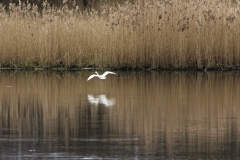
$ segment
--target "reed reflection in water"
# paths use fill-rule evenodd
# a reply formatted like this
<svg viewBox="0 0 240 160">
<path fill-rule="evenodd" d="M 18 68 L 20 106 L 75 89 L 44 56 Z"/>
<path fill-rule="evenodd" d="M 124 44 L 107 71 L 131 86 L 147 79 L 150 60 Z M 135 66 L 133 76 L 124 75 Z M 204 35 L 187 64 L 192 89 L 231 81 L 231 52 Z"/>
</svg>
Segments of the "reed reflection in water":
<svg viewBox="0 0 240 160">
<path fill-rule="evenodd" d="M 212 72 L 208 73 L 196 72 L 118 72 L 116 76 L 107 78 L 104 82 L 98 79 L 86 81 L 91 72 L 66 72 L 62 73 L 52 72 L 11 72 L 1 71 L 0 77 L 0 157 L 34 158 L 38 157 L 53 158 L 71 157 L 78 158 L 173 158 L 223 158 L 239 158 L 239 154 L 240 100 L 240 74 L 236 72 Z"/>
</svg>

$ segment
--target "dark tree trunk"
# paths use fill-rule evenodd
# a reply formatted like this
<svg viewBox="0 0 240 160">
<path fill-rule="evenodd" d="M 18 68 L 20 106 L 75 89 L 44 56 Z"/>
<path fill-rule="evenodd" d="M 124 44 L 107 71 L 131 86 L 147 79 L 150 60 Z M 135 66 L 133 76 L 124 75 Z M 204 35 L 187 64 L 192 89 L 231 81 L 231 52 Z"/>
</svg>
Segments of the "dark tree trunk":
<svg viewBox="0 0 240 160">
<path fill-rule="evenodd" d="M 88 7 L 88 0 L 83 0 L 83 4 L 84 10 Z"/>
</svg>

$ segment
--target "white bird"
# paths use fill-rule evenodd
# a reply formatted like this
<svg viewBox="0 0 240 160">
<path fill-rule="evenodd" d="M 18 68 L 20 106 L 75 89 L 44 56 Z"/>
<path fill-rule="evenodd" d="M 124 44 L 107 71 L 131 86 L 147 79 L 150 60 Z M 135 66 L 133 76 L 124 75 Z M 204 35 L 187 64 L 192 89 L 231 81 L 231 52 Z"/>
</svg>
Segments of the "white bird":
<svg viewBox="0 0 240 160">
<path fill-rule="evenodd" d="M 95 77 L 98 77 L 100 79 L 106 79 L 106 75 L 109 74 L 115 74 L 116 76 L 116 73 L 108 71 L 107 71 L 101 75 L 100 76 L 96 70 L 94 75 L 93 73 L 90 77 L 89 75 L 89 79 L 88 77 L 87 81 Z"/>
</svg>

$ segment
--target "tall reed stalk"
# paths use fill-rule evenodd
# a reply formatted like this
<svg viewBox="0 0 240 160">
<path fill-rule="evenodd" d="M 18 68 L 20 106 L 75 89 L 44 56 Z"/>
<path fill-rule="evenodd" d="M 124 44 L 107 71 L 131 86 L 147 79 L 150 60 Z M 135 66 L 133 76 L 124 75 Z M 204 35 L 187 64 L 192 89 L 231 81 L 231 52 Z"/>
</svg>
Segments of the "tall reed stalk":
<svg viewBox="0 0 240 160">
<path fill-rule="evenodd" d="M 170 1 L 148 0 L 143 1 L 139 0 L 132 3 L 127 2 L 123 5 L 116 7 L 105 4 L 102 8 L 101 12 L 94 10 L 81 12 L 77 6 L 70 10 L 68 7 L 57 8 L 51 7 L 45 2 L 41 17 L 36 6 L 26 5 L 21 4 L 17 6 L 11 3 L 9 7 L 9 12 L 4 11 L 3 7 L 0 8 L 0 67 L 23 68 L 33 68 L 37 67 L 50 68 L 59 67 L 70 68 L 93 67 L 124 69 L 135 69 L 139 68 L 158 69 L 219 69 L 230 68 L 235 69 L 240 67 L 240 20 L 239 22 L 240 6 L 237 2 L 229 4 L 219 0 L 183 1 L 174 0 Z"/>
</svg>

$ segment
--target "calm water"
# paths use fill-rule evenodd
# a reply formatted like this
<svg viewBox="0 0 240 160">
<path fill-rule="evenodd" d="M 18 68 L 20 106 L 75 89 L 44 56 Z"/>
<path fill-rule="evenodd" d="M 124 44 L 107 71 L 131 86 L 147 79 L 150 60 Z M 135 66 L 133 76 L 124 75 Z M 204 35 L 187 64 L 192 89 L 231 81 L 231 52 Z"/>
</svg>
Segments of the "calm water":
<svg viewBox="0 0 240 160">
<path fill-rule="evenodd" d="M 0 159 L 82 159 L 86 158 L 93 159 L 110 159 L 115 158 L 124 159 L 191 159 L 195 158 L 212 159 L 236 159 L 240 157 L 240 72 L 210 72 L 206 73 L 200 72 L 117 72 L 117 76 L 111 75 L 104 81 L 93 79 L 87 82 L 87 77 L 93 72 L 12 72 L 0 71 Z"/>
</svg>

